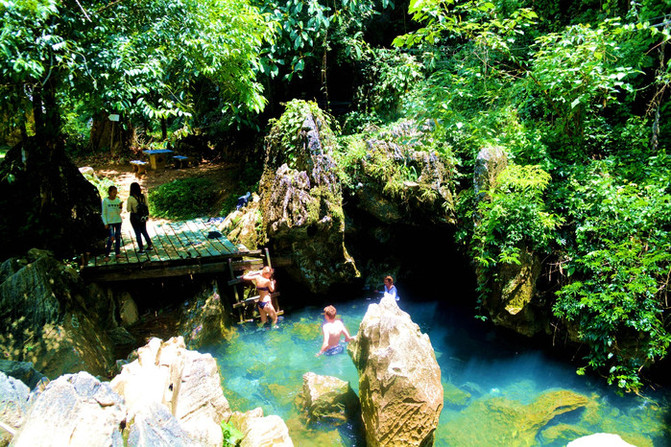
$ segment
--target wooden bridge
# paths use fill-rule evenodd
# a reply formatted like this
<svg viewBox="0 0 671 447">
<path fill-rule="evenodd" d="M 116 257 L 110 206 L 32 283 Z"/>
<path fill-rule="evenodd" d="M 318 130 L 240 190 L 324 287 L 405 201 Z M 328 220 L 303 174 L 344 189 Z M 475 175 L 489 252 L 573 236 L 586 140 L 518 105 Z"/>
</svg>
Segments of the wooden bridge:
<svg viewBox="0 0 671 447">
<path fill-rule="evenodd" d="M 120 257 L 115 258 L 113 250 L 107 262 L 104 254 L 91 257 L 82 256 L 81 276 L 88 281 L 113 282 L 206 274 L 220 275 L 228 278 L 227 284 L 233 287 L 234 302 L 232 307 L 238 310 L 240 322 L 250 321 L 250 307 L 258 300 L 258 296 L 251 296 L 251 290 L 245 288 L 241 276 L 248 270 L 261 268 L 266 265 L 271 266 L 270 256 L 267 250 L 249 250 L 242 246 L 236 246 L 220 233 L 215 224 L 205 219 L 175 222 L 149 220 L 147 230 L 155 249 L 140 253 L 133 229 L 129 223 L 124 223 L 122 227 L 121 248 Z M 277 302 L 278 292 L 272 295 L 275 310 L 281 315 Z"/>
</svg>

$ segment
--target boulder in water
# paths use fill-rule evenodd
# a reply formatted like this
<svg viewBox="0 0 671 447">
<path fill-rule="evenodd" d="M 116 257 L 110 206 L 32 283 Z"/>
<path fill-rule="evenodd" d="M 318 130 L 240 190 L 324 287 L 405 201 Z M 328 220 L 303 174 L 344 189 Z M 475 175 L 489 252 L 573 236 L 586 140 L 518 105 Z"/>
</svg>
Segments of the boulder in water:
<svg viewBox="0 0 671 447">
<path fill-rule="evenodd" d="M 26 416 L 25 422 L 14 438 L 12 445 L 17 447 L 52 446 L 56 447 L 101 445 L 117 447 L 124 446 L 121 432 L 126 413 L 123 401 L 111 388 L 108 383 L 101 382 L 86 372 L 80 372 L 76 374 L 67 374 L 49 383 L 42 392 L 37 395 Z"/>
<path fill-rule="evenodd" d="M 360 407 L 358 398 L 350 386 L 347 382 L 335 377 L 318 375 L 312 372 L 309 372 L 303 375 L 303 392 L 302 397 L 304 405 L 307 410 L 309 421 L 326 422 L 338 425 L 342 424 L 355 417 L 360 417 Z"/>
<path fill-rule="evenodd" d="M 440 431 L 437 441 L 457 445 L 480 445 L 508 447 L 534 445 L 539 432 L 555 417 L 588 406 L 591 402 L 586 396 L 566 390 L 558 390 L 544 393 L 531 403 L 527 405 L 520 402 L 501 397 L 485 398 L 478 399 L 462 410 L 458 417 L 449 421 Z"/>
<path fill-rule="evenodd" d="M 262 446 L 285 447 L 293 447 L 293 443 L 289 435 L 288 429 L 285 423 L 280 417 L 275 415 L 263 416 L 263 412 L 260 407 L 244 413 L 237 412 L 233 413 L 229 422 L 241 432 L 244 436 L 239 447 L 258 447 Z"/>
<path fill-rule="evenodd" d="M 370 305 L 359 328 L 359 333 L 349 345 L 348 351 L 359 373 L 360 401 L 368 446 L 429 446 L 433 444 L 434 434 L 443 405 L 443 388 L 441 382 L 441 373 L 428 335 L 422 334 L 417 324 L 413 323 L 409 315 L 401 310 L 393 298 L 385 297 L 379 303 Z"/>
</svg>

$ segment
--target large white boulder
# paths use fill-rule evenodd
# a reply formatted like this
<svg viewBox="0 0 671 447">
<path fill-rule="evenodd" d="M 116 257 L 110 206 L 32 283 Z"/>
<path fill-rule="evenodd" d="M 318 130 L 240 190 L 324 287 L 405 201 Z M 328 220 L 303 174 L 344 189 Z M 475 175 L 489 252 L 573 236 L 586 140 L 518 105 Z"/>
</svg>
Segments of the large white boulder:
<svg viewBox="0 0 671 447">
<path fill-rule="evenodd" d="M 220 422 L 230 417 L 230 408 L 221 388 L 218 367 L 214 358 L 209 355 L 187 350 L 182 337 L 174 337 L 165 342 L 155 338 L 143 347 L 138 349 L 138 359 L 124 366 L 121 373 L 111 381 L 112 388 L 124 398 L 128 409 L 129 420 L 133 420 L 139 412 L 158 404 L 162 405 L 178 420 L 181 427 L 194 439 L 203 445 L 214 446 L 221 446 L 223 438 Z"/>
<path fill-rule="evenodd" d="M 348 351 L 359 373 L 359 396 L 368 447 L 387 446 L 429 446 L 433 444 L 434 434 L 443 405 L 443 388 L 441 382 L 441 373 L 428 334 L 422 334 L 418 325 L 413 323 L 409 315 L 401 310 L 393 298 L 385 297 L 380 303 L 370 305 L 361 323 L 357 337 L 349 344 Z"/>
</svg>

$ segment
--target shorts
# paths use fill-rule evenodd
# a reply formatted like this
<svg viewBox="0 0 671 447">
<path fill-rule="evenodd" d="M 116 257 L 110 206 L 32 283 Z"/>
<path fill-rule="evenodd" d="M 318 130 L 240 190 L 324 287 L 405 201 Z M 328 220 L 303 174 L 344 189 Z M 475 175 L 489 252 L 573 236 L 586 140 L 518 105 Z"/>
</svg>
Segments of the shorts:
<svg viewBox="0 0 671 447">
<path fill-rule="evenodd" d="M 328 349 L 324 352 L 324 355 L 326 355 L 330 356 L 339 354 L 343 352 L 344 352 L 344 347 L 339 344 L 335 346 Z"/>
</svg>

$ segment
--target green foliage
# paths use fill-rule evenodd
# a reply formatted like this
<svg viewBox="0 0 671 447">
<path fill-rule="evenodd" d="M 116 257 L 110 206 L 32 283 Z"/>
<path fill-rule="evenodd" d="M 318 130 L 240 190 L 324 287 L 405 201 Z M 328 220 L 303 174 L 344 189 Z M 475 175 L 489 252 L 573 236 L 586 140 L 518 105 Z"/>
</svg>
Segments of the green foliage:
<svg viewBox="0 0 671 447">
<path fill-rule="evenodd" d="M 539 48 L 534 56 L 532 69 L 529 74 L 531 85 L 528 89 L 539 98 L 540 106 L 551 119 L 557 120 L 557 126 L 560 131 L 568 135 L 584 135 L 584 123 L 587 117 L 600 112 L 622 92 L 633 92 L 633 88 L 627 80 L 640 72 L 633 68 L 622 64 L 623 52 L 616 39 L 624 31 L 617 22 L 609 21 L 594 29 L 586 25 L 577 25 L 567 28 L 561 33 L 553 33 L 541 36 L 536 40 Z"/>
<path fill-rule="evenodd" d="M 272 128 L 271 132 L 267 138 L 271 141 L 275 142 L 281 148 L 283 157 L 291 168 L 296 168 L 297 159 L 301 152 L 302 146 L 304 143 L 303 124 L 307 115 L 311 114 L 314 118 L 319 129 L 321 143 L 326 146 L 335 144 L 335 135 L 332 129 L 335 123 L 332 117 L 321 110 L 315 102 L 299 100 L 294 99 L 285 105 L 285 110 L 279 119 L 274 119 L 270 120 L 269 124 Z"/>
<path fill-rule="evenodd" d="M 232 424 L 222 421 L 220 425 L 221 425 L 223 436 L 223 447 L 233 447 L 238 446 L 244 437 L 244 435 L 236 428 Z"/>
<path fill-rule="evenodd" d="M 110 186 L 115 186 L 115 183 L 110 179 L 106 177 L 101 177 L 103 178 L 98 177 L 95 173 L 83 173 L 84 177 L 91 183 L 95 186 L 99 194 L 101 199 L 108 196 L 108 190 Z"/>
<path fill-rule="evenodd" d="M 499 175 L 490 191 L 483 192 L 478 202 L 474 217 L 470 216 L 476 223 L 471 242 L 473 259 L 484 272 L 493 272 L 493 268 L 500 264 L 520 264 L 519 257 L 522 250 L 530 250 L 540 254 L 550 252 L 550 244 L 554 237 L 554 232 L 562 221 L 561 217 L 548 212 L 543 196 L 551 180 L 550 175 L 539 167 L 531 165 L 523 166 L 511 164 Z"/>
<path fill-rule="evenodd" d="M 562 202 L 567 208 L 566 213 L 573 222 L 575 238 L 568 248 L 563 268 L 570 281 L 560 290 L 554 309 L 556 315 L 578 325 L 580 339 L 590 347 L 587 359 L 589 367 L 596 370 L 606 370 L 608 381 L 625 390 L 638 389 L 641 385 L 639 373 L 642 367 L 666 355 L 671 338 L 662 310 L 667 307 L 668 273 L 671 266 L 671 232 L 671 191 L 667 188 L 671 181 L 670 161 L 666 156 L 649 159 L 642 183 L 634 183 L 615 175 L 617 171 L 611 160 L 595 163 L 587 170 L 575 170 L 568 183 L 560 192 L 564 195 Z"/>
<path fill-rule="evenodd" d="M 0 6 L 0 96 L 4 112 L 16 119 L 10 126 L 24 125 L 26 112 L 44 110 L 47 116 L 44 123 L 58 130 L 57 105 L 65 97 L 72 97 L 82 102 L 72 101 L 88 116 L 98 113 L 119 113 L 125 117 L 138 117 L 151 120 L 174 117 L 189 126 L 201 100 L 216 108 L 222 120 L 232 123 L 249 113 L 258 113 L 265 105 L 261 86 L 256 79 L 256 61 L 263 43 L 272 37 L 264 17 L 245 1 L 234 0 L 145 0 L 131 3 L 119 2 L 102 5 L 96 2 L 84 1 L 66 5 L 57 0 L 25 1 L 4 1 Z M 208 98 L 201 98 L 197 86 L 211 85 Z"/>
<path fill-rule="evenodd" d="M 357 110 L 348 114 L 344 120 L 344 133 L 360 133 L 367 124 L 393 121 L 402 116 L 402 98 L 414 84 L 423 78 L 423 66 L 411 55 L 398 50 L 376 49 L 368 49 L 358 63 L 359 69 L 364 80 L 359 87 L 355 96 Z"/>
<path fill-rule="evenodd" d="M 282 80 L 291 81 L 294 75 L 301 77 L 305 71 L 325 70 L 326 54 L 333 51 L 338 60 L 355 60 L 360 58 L 366 46 L 363 37 L 365 25 L 374 15 L 391 4 L 390 0 L 338 0 L 333 2 L 313 0 L 308 1 L 296 0 L 257 0 L 255 3 L 276 27 L 277 37 L 274 43 L 265 48 L 258 68 L 261 73 L 272 78 L 282 76 Z"/>
<path fill-rule="evenodd" d="M 206 215 L 210 212 L 217 198 L 216 189 L 216 185 L 207 178 L 195 178 L 177 180 L 164 184 L 149 192 L 149 199 L 150 215 L 157 217 L 171 219 L 188 219 Z"/>
</svg>

